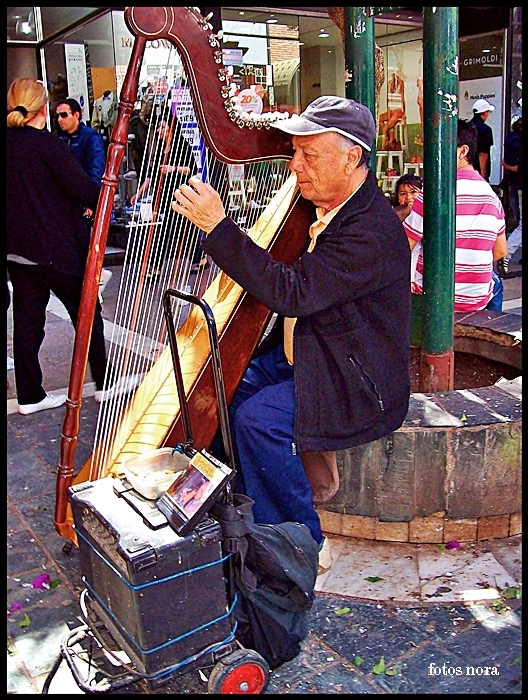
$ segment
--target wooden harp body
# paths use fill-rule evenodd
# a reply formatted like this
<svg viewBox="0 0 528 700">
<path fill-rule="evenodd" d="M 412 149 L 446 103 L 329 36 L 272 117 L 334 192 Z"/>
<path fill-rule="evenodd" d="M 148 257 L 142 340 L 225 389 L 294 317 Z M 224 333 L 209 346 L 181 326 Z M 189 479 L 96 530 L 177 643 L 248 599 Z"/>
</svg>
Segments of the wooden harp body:
<svg viewBox="0 0 528 700">
<path fill-rule="evenodd" d="M 76 541 L 67 493 L 70 485 L 119 473 L 123 461 L 158 447 L 175 445 L 184 438 L 168 342 L 159 339 L 160 353 L 150 365 L 134 395 L 126 403 L 108 402 L 101 404 L 110 416 L 96 443 L 92 456 L 74 476 L 74 458 L 78 440 L 83 387 L 87 368 L 90 337 L 113 204 L 128 137 L 130 120 L 137 99 L 140 71 L 147 42 L 166 42 L 176 49 L 184 70 L 200 132 L 208 151 L 221 163 L 229 165 L 259 164 L 280 160 L 286 164 L 293 154 L 289 138 L 284 132 L 269 127 L 269 118 L 248 121 L 235 110 L 229 97 L 220 41 L 205 18 L 194 8 L 172 7 L 127 7 L 124 20 L 135 38 L 130 61 L 122 89 L 117 121 L 112 133 L 87 263 L 73 354 L 56 489 L 55 527 L 60 536 Z M 269 324 L 271 312 L 218 270 L 214 272 L 201 294 L 211 307 L 217 323 L 227 401 L 231 400 L 253 353 Z M 195 448 L 210 447 L 219 423 L 212 368 L 208 351 L 207 331 L 197 309 L 181 319 L 177 335 Z M 313 205 L 300 197 L 293 178 L 288 178 L 271 197 L 247 232 L 277 260 L 291 264 L 302 252 L 313 215 Z M 160 303 L 144 295 L 126 300 L 133 319 L 147 306 Z M 138 289 L 145 284 L 145 261 L 136 265 Z M 184 278 L 175 276 L 178 264 L 166 287 L 184 285 Z M 129 367 L 135 351 L 132 345 L 122 353 Z M 136 330 L 129 325 L 126 335 L 133 338 Z M 172 193 L 168 193 L 168 206 Z"/>
</svg>

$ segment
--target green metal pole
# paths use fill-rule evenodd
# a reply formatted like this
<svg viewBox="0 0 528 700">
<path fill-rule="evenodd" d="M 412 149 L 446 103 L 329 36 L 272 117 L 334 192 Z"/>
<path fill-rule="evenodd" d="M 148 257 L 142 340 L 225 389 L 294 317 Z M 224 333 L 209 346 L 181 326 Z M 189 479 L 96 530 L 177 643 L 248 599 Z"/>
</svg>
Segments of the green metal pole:
<svg viewBox="0 0 528 700">
<path fill-rule="evenodd" d="M 367 106 L 375 118 L 375 45 L 374 18 L 372 14 L 366 12 L 371 8 L 359 7 L 344 7 L 345 38 L 344 42 L 345 58 L 345 94 L 347 98 L 355 100 Z M 375 170 L 375 148 L 372 153 L 371 164 Z"/>
<path fill-rule="evenodd" d="M 437 7 L 424 9 L 424 40 L 423 45 L 424 91 L 424 229 L 423 247 L 424 267 L 424 318 L 420 378 L 420 390 L 429 392 L 453 389 L 454 287 L 456 177 L 456 158 L 458 103 L 458 7 Z"/>
</svg>

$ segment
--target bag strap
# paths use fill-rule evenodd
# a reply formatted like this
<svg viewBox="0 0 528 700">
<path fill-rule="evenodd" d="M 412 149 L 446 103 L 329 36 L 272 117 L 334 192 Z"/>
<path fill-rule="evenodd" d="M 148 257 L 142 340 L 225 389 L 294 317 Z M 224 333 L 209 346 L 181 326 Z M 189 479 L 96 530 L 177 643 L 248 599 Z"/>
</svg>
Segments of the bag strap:
<svg viewBox="0 0 528 700">
<path fill-rule="evenodd" d="M 239 566 L 235 566 L 235 571 L 239 584 L 243 584 L 246 588 L 252 591 L 256 590 L 257 584 L 256 576 L 245 565 L 249 544 L 247 537 L 251 532 L 246 520 L 252 520 L 252 508 L 254 501 L 245 495 L 239 494 L 234 494 L 234 504 L 216 502 L 209 511 L 221 525 L 224 548 L 229 552 L 238 553 L 240 560 Z"/>
</svg>

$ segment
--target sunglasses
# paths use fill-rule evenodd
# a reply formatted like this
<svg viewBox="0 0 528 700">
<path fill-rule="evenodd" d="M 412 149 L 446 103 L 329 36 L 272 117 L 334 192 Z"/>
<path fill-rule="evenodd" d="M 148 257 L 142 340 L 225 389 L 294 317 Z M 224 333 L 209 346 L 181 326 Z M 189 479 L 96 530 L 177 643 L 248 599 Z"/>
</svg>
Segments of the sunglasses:
<svg viewBox="0 0 528 700">
<path fill-rule="evenodd" d="M 64 112 L 58 112 L 57 111 L 56 116 L 64 119 L 72 115 L 72 113 Z"/>
</svg>

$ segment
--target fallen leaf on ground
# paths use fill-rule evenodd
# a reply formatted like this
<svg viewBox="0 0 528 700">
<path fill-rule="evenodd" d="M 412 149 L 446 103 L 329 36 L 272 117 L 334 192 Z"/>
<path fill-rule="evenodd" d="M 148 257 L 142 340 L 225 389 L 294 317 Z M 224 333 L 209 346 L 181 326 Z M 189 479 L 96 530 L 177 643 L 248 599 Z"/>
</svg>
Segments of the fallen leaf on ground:
<svg viewBox="0 0 528 700">
<path fill-rule="evenodd" d="M 382 656 L 377 664 L 374 665 L 373 669 L 373 673 L 377 675 L 381 674 L 385 672 L 385 661 L 383 656 Z"/>
<path fill-rule="evenodd" d="M 334 610 L 334 613 L 339 616 L 345 615 L 349 613 L 351 609 L 348 607 L 344 607 Z"/>
<path fill-rule="evenodd" d="M 26 614 L 25 613 L 24 617 L 19 623 L 19 627 L 22 628 L 28 627 L 30 624 L 30 619 L 26 612 Z"/>
</svg>

